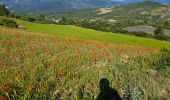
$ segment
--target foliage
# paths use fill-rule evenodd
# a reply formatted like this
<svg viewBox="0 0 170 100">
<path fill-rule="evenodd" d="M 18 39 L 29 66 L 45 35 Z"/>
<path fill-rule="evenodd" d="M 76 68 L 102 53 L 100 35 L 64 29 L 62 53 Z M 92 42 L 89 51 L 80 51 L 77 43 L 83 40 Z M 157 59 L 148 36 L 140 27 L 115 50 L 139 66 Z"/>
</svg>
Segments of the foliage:
<svg viewBox="0 0 170 100">
<path fill-rule="evenodd" d="M 170 77 L 170 52 L 168 51 L 164 51 L 160 57 L 156 62 L 154 62 L 155 69 L 157 70 L 162 74 L 167 77 Z"/>
<path fill-rule="evenodd" d="M 18 26 L 18 24 L 13 20 L 6 19 L 4 18 L 0 18 L 0 25 L 13 28 L 17 28 Z"/>
<path fill-rule="evenodd" d="M 144 32 L 131 32 L 131 34 L 134 34 L 136 36 L 146 37 L 150 35 Z"/>
<path fill-rule="evenodd" d="M 10 12 L 8 15 L 8 16 L 13 18 L 17 18 L 17 16 L 15 12 L 13 11 L 14 12 Z"/>
<path fill-rule="evenodd" d="M 170 29 L 170 25 L 169 21 L 165 21 L 163 25 L 163 28 L 166 29 Z"/>
<path fill-rule="evenodd" d="M 152 38 L 156 39 L 161 40 L 169 41 L 169 37 L 164 35 L 159 35 L 153 36 L 147 33 L 143 32 L 129 32 L 122 29 L 125 27 L 130 26 L 141 25 L 145 23 L 143 22 L 138 22 L 134 20 L 129 20 L 128 18 L 128 20 L 112 22 L 113 21 L 107 21 L 109 20 L 99 18 L 89 19 L 72 18 L 71 18 L 61 17 L 63 18 L 59 18 L 52 22 L 49 23 L 51 23 L 65 25 L 73 25 L 82 27 L 92 29 L 99 30 L 97 31 L 110 32 L 124 34 L 132 35 L 137 36 L 143 37 Z M 157 27 L 159 28 L 154 31 L 156 35 L 157 34 L 163 34 L 164 32 L 163 33 L 163 28 L 161 27 Z M 49 22 L 48 20 L 47 24 Z"/>
<path fill-rule="evenodd" d="M 164 33 L 163 27 L 159 26 L 161 27 L 158 27 L 156 30 L 155 28 L 154 35 L 159 36 L 159 35 L 163 35 Z"/>
<path fill-rule="evenodd" d="M 0 16 L 6 16 L 10 13 L 9 12 L 4 4 L 0 4 Z"/>
<path fill-rule="evenodd" d="M 159 40 L 161 40 L 170 41 L 170 37 L 169 37 L 165 35 L 157 35 L 153 37 Z"/>
</svg>

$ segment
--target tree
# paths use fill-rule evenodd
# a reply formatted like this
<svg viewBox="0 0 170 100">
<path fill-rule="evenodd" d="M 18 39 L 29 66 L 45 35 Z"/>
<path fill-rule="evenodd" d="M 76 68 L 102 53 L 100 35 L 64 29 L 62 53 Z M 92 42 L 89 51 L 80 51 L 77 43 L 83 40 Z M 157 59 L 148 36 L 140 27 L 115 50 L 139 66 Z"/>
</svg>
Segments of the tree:
<svg viewBox="0 0 170 100">
<path fill-rule="evenodd" d="M 158 27 L 156 30 L 155 28 L 154 35 L 158 36 L 159 35 L 163 35 L 164 33 L 164 31 L 162 27 Z"/>
<path fill-rule="evenodd" d="M 39 21 L 44 21 L 45 20 L 45 16 L 42 14 L 39 15 L 35 18 Z"/>
<path fill-rule="evenodd" d="M 168 26 L 170 23 L 167 21 L 165 21 L 164 24 L 164 26 Z"/>
<path fill-rule="evenodd" d="M 17 16 L 15 12 L 14 11 L 10 13 L 9 12 L 8 16 L 16 18 L 16 16 Z"/>
<path fill-rule="evenodd" d="M 0 16 L 6 16 L 10 13 L 9 12 L 8 10 L 4 4 L 0 4 Z"/>
<path fill-rule="evenodd" d="M 169 21 L 165 21 L 163 25 L 164 28 L 166 29 L 170 29 L 170 25 Z"/>
</svg>

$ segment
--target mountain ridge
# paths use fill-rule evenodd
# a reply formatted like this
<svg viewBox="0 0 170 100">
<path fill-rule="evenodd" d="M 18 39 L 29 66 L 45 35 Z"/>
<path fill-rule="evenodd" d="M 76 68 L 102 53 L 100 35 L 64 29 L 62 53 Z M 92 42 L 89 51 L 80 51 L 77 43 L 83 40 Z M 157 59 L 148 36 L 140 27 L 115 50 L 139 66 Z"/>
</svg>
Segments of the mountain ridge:
<svg viewBox="0 0 170 100">
<path fill-rule="evenodd" d="M 2 1 L 0 0 L 0 3 L 7 5 L 9 10 L 13 10 L 19 13 L 23 12 L 26 13 L 37 13 L 52 12 L 63 11 L 67 11 L 81 9 L 95 8 L 106 7 L 114 7 L 122 5 L 134 3 L 139 2 L 145 1 L 146 0 L 2 0 Z M 147 1 L 151 1 L 158 2 L 163 4 L 167 4 L 170 3 L 170 1 L 166 0 L 147 0 Z"/>
<path fill-rule="evenodd" d="M 47 12 L 60 11 L 64 11 L 78 9 L 94 8 L 98 7 L 115 6 L 121 5 L 123 3 L 119 1 L 105 0 L 94 0 L 96 1 L 92 0 L 34 0 L 36 1 L 28 0 L 3 0 L 5 1 L 0 1 L 0 3 L 2 3 L 8 6 L 10 10 L 13 10 L 17 12 Z"/>
</svg>

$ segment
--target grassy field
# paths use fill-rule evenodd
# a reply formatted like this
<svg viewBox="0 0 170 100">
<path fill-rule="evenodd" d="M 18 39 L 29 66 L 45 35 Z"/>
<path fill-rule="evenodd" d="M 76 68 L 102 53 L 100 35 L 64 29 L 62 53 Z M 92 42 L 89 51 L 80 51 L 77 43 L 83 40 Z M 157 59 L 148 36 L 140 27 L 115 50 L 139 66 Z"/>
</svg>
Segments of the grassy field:
<svg viewBox="0 0 170 100">
<path fill-rule="evenodd" d="M 0 90 L 0 98 L 15 100 L 93 100 L 97 98 L 97 100 L 103 96 L 106 98 L 108 92 L 111 89 L 117 92 L 121 98 L 126 99 L 138 100 L 159 99 L 169 99 L 170 95 L 169 93 L 170 89 L 169 67 L 165 67 L 168 65 L 165 59 L 162 62 L 162 56 L 158 50 L 130 46 L 118 45 L 110 43 L 83 40 L 66 38 L 60 38 L 52 36 L 44 35 L 36 34 L 38 33 L 26 32 L 21 30 L 1 28 L 0 35 L 0 77 L 1 81 Z M 29 30 L 45 32 L 52 33 L 58 35 L 62 33 L 54 32 L 52 31 L 59 31 L 54 28 L 59 26 L 50 25 L 55 29 L 51 30 L 46 28 L 44 30 L 45 25 L 26 23 Z M 78 34 L 74 29 L 76 28 L 80 30 L 81 28 L 70 26 L 66 26 L 66 28 L 70 27 L 71 32 L 75 31 Z M 68 30 L 58 28 L 58 29 L 68 37 L 67 32 Z M 85 30 L 88 32 L 93 32 L 93 38 L 95 32 L 98 34 L 103 35 L 98 32 L 89 30 Z M 103 84 L 108 85 L 109 89 L 102 89 Z M 89 39 L 90 36 L 86 36 L 80 35 L 80 37 Z M 82 34 L 86 34 L 84 28 L 82 33 Z M 73 37 L 79 37 L 79 35 L 72 35 Z M 107 79 L 111 84 L 106 84 Z M 94 39 L 99 39 L 103 40 L 103 37 Z M 107 34 L 108 38 L 113 35 L 108 35 Z M 36 25 L 34 27 L 28 25 Z M 164 67 L 160 67 L 163 63 Z M 59 27 L 64 28 L 63 25 Z M 119 37 L 122 35 L 116 35 Z"/>
<path fill-rule="evenodd" d="M 23 100 L 33 100 L 37 99 L 46 100 L 101 100 L 98 98 L 108 97 L 107 93 L 109 93 L 112 89 L 122 99 L 142 100 L 155 99 L 163 99 L 168 100 L 170 96 L 170 60 L 169 53 L 164 51 L 165 52 L 158 50 L 161 49 L 166 48 L 170 51 L 170 42 L 165 42 L 147 38 L 141 38 L 132 36 L 117 34 L 101 32 L 93 30 L 81 28 L 76 26 L 62 25 L 42 24 L 26 22 L 18 19 L 17 22 L 26 29 L 13 29 L 0 26 L 0 69 L 0 99 Z M 107 86 L 102 90 L 103 84 Z M 110 84 L 106 84 L 108 80 Z"/>
<path fill-rule="evenodd" d="M 66 25 L 62 25 L 44 24 L 32 23 L 20 20 L 17 20 L 17 22 L 21 25 L 26 28 L 27 31 L 29 31 L 41 33 L 54 35 L 62 37 L 67 37 L 79 39 L 90 40 L 94 40 L 102 42 L 114 43 L 119 44 L 124 44 L 137 46 L 141 46 L 150 48 L 154 48 L 159 49 L 166 48 L 170 50 L 170 42 L 159 41 L 157 40 L 145 38 L 143 38 L 132 36 L 117 34 L 102 32 L 89 29 L 86 29 L 74 26 Z"/>
</svg>

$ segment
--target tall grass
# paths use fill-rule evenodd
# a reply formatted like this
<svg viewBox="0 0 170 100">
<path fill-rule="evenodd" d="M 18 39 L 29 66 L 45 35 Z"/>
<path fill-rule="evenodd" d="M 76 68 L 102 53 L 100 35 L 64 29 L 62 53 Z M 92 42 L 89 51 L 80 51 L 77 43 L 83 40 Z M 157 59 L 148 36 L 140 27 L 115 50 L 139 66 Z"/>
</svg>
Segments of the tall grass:
<svg viewBox="0 0 170 100">
<path fill-rule="evenodd" d="M 108 43 L 92 41 L 75 39 L 66 38 L 62 38 L 51 36 L 40 35 L 35 33 L 15 30 L 5 29 L 1 29 L 0 34 L 0 74 L 1 84 L 8 84 L 10 87 L 9 91 L 4 92 L 3 85 L 0 86 L 0 91 L 1 95 L 9 99 L 20 100 L 28 99 L 31 100 L 37 99 L 41 100 L 48 99 L 52 100 L 55 99 L 62 99 L 66 100 L 73 99 L 82 100 L 80 99 L 88 100 L 92 100 L 98 97 L 100 90 L 100 83 L 99 83 L 102 78 L 107 78 L 110 83 L 110 87 L 118 91 L 121 98 L 136 99 L 142 100 L 147 99 L 169 99 L 170 95 L 167 91 L 170 91 L 170 78 L 160 72 L 161 71 L 154 66 L 160 65 L 153 62 L 160 61 L 160 51 L 157 50 L 139 47 L 135 47 Z"/>
</svg>

